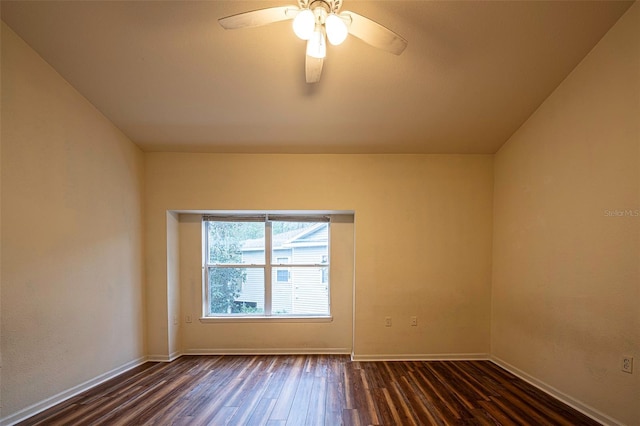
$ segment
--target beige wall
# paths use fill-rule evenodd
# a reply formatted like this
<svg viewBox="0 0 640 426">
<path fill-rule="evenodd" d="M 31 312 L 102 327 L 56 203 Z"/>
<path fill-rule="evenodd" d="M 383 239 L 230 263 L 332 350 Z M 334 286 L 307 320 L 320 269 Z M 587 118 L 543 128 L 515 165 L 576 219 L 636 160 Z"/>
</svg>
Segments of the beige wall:
<svg viewBox="0 0 640 426">
<path fill-rule="evenodd" d="M 586 58 L 498 153 L 495 158 L 493 305 L 492 328 L 492 354 L 559 394 L 563 393 L 593 409 L 629 425 L 640 425 L 640 204 L 640 4 L 636 3 Z M 636 366 L 633 375 L 620 372 L 622 354 L 635 356 Z M 612 216 L 614 210 L 630 210 L 627 216 Z"/>
<path fill-rule="evenodd" d="M 1 243 L 2 239 L 2 182 L 2 130 L 2 113 L 1 115 L 2 106 L 0 101 L 0 419 L 3 419 L 2 396 L 2 329 L 2 302 L 1 304 L 2 296 L 2 245 Z M 0 60 L 0 97 L 2 92 L 2 76 L 1 57 Z M 0 33 L 0 49 L 1 47 L 2 39 Z M 5 24 L 0 21 L 0 26 Z"/>
<path fill-rule="evenodd" d="M 181 326 L 185 326 L 181 312 L 167 312 L 167 262 L 166 211 L 171 210 L 338 210 L 355 212 L 355 353 L 358 358 L 489 354 L 492 205 L 492 156 L 466 155 L 239 155 L 148 153 L 146 158 L 146 234 L 149 354 L 160 357 L 170 355 L 171 315 L 181 315 Z M 218 337 L 229 347 L 240 347 L 247 342 L 238 332 L 238 324 L 191 324 L 209 348 Z M 191 292 L 183 292 L 182 306 L 197 306 L 193 293 L 200 283 L 200 276 L 187 276 Z M 260 325 L 263 333 L 282 334 L 282 325 Z M 286 349 L 305 348 L 308 341 L 287 341 Z M 419 327 L 410 327 L 408 318 L 417 315 Z M 384 316 L 392 316 L 393 327 L 384 327 Z M 183 333 L 189 340 L 194 336 L 190 333 Z"/>
<path fill-rule="evenodd" d="M 181 259 L 180 245 L 179 214 L 169 211 L 167 213 L 167 303 L 167 317 L 170 321 L 169 328 L 169 348 L 170 360 L 181 354 L 181 340 L 179 323 L 180 313 L 180 275 L 181 267 L 180 263 Z"/>
<path fill-rule="evenodd" d="M 141 151 L 66 82 L 3 23 L 2 28 L 2 115 L 1 212 L 2 252 L 1 271 L 2 357 L 1 384 L 2 416 L 8 418 L 21 410 L 67 391 L 78 385 L 141 360 L 145 355 L 144 340 L 142 246 L 142 221 L 143 160 Z"/>
</svg>

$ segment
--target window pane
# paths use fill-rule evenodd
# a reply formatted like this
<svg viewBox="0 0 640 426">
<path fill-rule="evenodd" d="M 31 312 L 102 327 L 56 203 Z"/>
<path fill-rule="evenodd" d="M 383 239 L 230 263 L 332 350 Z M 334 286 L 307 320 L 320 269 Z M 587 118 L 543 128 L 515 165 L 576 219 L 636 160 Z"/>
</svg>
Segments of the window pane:
<svg viewBox="0 0 640 426">
<path fill-rule="evenodd" d="M 279 282 L 289 282 L 290 280 L 290 274 L 288 270 L 288 269 L 283 268 L 279 268 L 276 272 L 276 281 Z"/>
<path fill-rule="evenodd" d="M 272 287 L 272 293 L 273 297 L 272 306 L 272 311 L 273 315 L 329 315 L 329 289 L 328 282 L 323 282 L 323 270 L 329 269 L 322 267 L 293 267 L 291 268 L 278 268 L 273 270 Z M 284 283 L 278 282 L 277 275 L 283 270 L 288 273 L 290 282 Z"/>
<path fill-rule="evenodd" d="M 208 264 L 264 264 L 265 230 L 265 224 L 262 222 L 216 222 L 208 222 L 207 230 L 208 234 Z"/>
<path fill-rule="evenodd" d="M 264 268 L 232 268 L 208 267 L 209 287 L 209 314 L 264 314 Z"/>
<path fill-rule="evenodd" d="M 286 263 L 278 260 L 284 259 L 288 259 L 288 263 L 295 264 L 314 264 L 325 263 L 328 258 L 328 232 L 329 224 L 325 222 L 315 223 L 311 222 L 302 222 L 274 221 L 272 224 L 272 263 L 277 264 Z"/>
</svg>

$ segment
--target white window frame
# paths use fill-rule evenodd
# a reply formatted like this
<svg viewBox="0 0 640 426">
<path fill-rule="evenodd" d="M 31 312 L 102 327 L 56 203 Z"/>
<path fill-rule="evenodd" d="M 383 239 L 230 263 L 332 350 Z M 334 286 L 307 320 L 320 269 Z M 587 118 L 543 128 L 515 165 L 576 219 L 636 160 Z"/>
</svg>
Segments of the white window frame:
<svg viewBox="0 0 640 426">
<path fill-rule="evenodd" d="M 239 214 L 226 214 L 224 215 L 203 215 L 202 229 L 203 239 L 203 251 L 202 313 L 201 322 L 258 322 L 265 321 L 288 322 L 321 322 L 332 321 L 331 306 L 330 278 L 329 278 L 331 250 L 331 235 L 330 216 L 324 215 L 284 215 L 265 214 L 248 216 Z M 244 269 L 251 268 L 264 269 L 264 314 L 243 314 L 233 313 L 229 314 L 209 313 L 210 302 L 209 297 L 209 267 L 240 268 Z M 303 314 L 273 315 L 272 310 L 272 292 L 273 284 L 284 283 L 273 279 L 273 271 L 279 268 L 299 268 L 327 268 L 327 283 L 321 283 L 327 285 L 327 298 L 328 310 L 327 314 Z M 238 221 L 265 222 L 265 253 L 264 264 L 214 264 L 208 262 L 209 235 L 206 223 L 214 220 L 231 222 Z M 327 234 L 327 263 L 294 264 L 290 262 L 273 264 L 272 259 L 273 250 L 272 243 L 272 225 L 273 221 L 310 222 L 326 222 L 328 226 Z M 291 272 L 289 282 L 291 282 Z"/>
</svg>

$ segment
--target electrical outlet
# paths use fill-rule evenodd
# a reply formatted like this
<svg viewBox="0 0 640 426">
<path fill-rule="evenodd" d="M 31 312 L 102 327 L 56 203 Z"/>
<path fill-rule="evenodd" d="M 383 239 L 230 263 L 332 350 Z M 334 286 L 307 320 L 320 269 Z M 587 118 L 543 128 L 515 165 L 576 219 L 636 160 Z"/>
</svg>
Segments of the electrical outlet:
<svg viewBox="0 0 640 426">
<path fill-rule="evenodd" d="M 415 326 L 419 325 L 417 323 L 417 316 L 411 316 L 410 321 L 411 326 Z"/>
<path fill-rule="evenodd" d="M 385 318 L 385 327 L 391 327 L 392 325 L 392 318 L 388 316 L 386 317 Z"/>
<path fill-rule="evenodd" d="M 186 315 L 185 322 L 188 323 L 192 323 L 192 316 L 190 315 Z"/>
<path fill-rule="evenodd" d="M 624 372 L 628 373 L 632 373 L 633 371 L 633 357 L 629 356 L 623 356 L 622 360 L 621 369 Z"/>
</svg>

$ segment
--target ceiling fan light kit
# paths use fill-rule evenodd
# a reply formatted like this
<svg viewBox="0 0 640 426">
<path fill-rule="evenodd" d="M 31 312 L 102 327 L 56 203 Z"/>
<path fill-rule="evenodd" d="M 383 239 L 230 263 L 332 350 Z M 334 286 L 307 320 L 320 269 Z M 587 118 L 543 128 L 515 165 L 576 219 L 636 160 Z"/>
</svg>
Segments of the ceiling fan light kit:
<svg viewBox="0 0 640 426">
<path fill-rule="evenodd" d="M 285 6 L 262 9 L 241 13 L 219 19 L 220 25 L 226 29 L 234 29 L 259 26 L 285 20 L 293 19 L 293 30 L 296 36 L 307 41 L 305 70 L 307 83 L 319 82 L 323 61 L 326 56 L 326 41 L 333 45 L 341 45 L 350 34 L 373 46 L 397 55 L 401 54 L 407 46 L 407 41 L 403 38 L 389 29 L 365 17 L 352 12 L 340 12 L 343 0 L 298 0 L 298 7 L 290 6 Z"/>
<path fill-rule="evenodd" d="M 334 14 L 330 14 L 325 21 L 325 26 L 327 34 L 329 41 L 332 45 L 339 45 L 345 41 L 348 35 L 348 28 L 346 22 L 339 16 Z"/>
<path fill-rule="evenodd" d="M 315 17 L 313 11 L 306 9 L 301 11 L 297 14 L 293 20 L 293 30 L 297 37 L 303 40 L 309 40 L 311 37 L 315 28 Z"/>
</svg>

